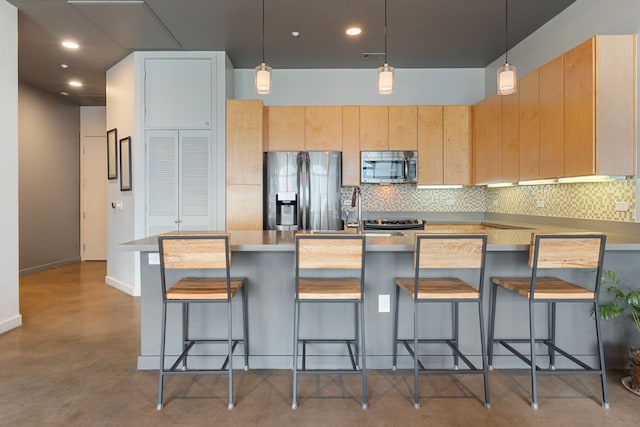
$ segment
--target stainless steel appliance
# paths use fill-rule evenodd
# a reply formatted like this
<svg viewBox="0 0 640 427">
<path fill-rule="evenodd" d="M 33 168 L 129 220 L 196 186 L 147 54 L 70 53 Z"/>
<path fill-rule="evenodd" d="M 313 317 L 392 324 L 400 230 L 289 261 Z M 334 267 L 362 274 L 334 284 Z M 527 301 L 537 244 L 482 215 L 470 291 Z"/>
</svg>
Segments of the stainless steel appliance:
<svg viewBox="0 0 640 427">
<path fill-rule="evenodd" d="M 264 154 L 264 186 L 263 221 L 265 230 L 343 230 L 343 222 L 341 218 L 340 192 L 341 184 L 341 152 L 269 152 Z"/>
<path fill-rule="evenodd" d="M 368 152 L 361 152 L 361 183 L 416 183 L 418 167 L 417 162 L 417 152 L 413 151 L 390 151 Z"/>
<path fill-rule="evenodd" d="M 397 220 L 377 219 L 367 220 L 363 221 L 363 228 L 366 230 L 401 230 L 420 229 L 424 229 L 424 221 L 416 219 L 401 219 Z"/>
</svg>

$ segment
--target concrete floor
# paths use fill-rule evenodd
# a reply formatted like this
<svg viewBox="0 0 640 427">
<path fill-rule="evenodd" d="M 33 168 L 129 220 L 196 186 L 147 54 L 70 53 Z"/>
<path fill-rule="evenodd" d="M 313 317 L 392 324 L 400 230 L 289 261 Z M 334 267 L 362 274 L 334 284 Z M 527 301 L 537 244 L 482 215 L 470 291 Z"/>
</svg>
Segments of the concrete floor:
<svg viewBox="0 0 640 427">
<path fill-rule="evenodd" d="M 421 377 L 421 410 L 412 408 L 412 377 L 410 372 L 369 371 L 369 410 L 360 408 L 361 388 L 359 377 L 301 377 L 299 384 L 299 408 L 291 411 L 291 372 L 287 370 L 238 372 L 234 376 L 236 409 L 229 411 L 226 407 L 227 377 L 173 377 L 165 379 L 165 409 L 156 412 L 157 371 L 137 371 L 136 360 L 139 350 L 139 300 L 104 284 L 105 263 L 87 261 L 23 277 L 20 281 L 20 304 L 24 326 L 0 335 L 0 426 L 159 426 L 192 425 L 288 426 L 343 425 L 392 426 L 424 425 L 445 426 L 532 426 L 536 425 L 637 426 L 640 418 L 640 398 L 624 389 L 620 381 L 625 372 L 609 372 L 610 410 L 600 407 L 600 389 L 597 377 L 544 377 L 539 380 L 539 410 L 531 409 L 529 403 L 529 376 L 526 370 L 504 370 L 490 372 L 492 409 L 484 409 L 481 376 L 449 376 Z"/>
</svg>

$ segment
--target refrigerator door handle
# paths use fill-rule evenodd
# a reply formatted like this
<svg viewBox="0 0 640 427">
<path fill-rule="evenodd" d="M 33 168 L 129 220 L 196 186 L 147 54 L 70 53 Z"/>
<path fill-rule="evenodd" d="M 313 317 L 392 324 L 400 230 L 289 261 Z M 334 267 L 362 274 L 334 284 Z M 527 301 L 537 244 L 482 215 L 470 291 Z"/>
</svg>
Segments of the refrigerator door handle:
<svg viewBox="0 0 640 427">
<path fill-rule="evenodd" d="M 298 191 L 300 195 L 299 200 L 299 206 L 298 215 L 299 213 L 298 228 L 301 230 L 310 230 L 310 187 L 309 162 L 308 153 L 304 152 L 298 153 Z"/>
</svg>

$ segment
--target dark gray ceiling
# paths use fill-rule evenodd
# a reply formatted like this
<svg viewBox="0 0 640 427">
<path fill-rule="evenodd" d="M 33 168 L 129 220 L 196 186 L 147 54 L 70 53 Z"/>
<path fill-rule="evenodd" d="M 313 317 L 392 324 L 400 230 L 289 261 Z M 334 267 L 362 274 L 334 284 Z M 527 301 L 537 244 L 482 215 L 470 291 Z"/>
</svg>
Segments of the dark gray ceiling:
<svg viewBox="0 0 640 427">
<path fill-rule="evenodd" d="M 68 99 L 81 105 L 105 105 L 105 71 L 133 50 L 197 50 L 226 51 L 236 68 L 252 68 L 262 62 L 262 0 L 150 0 L 140 1 L 104 0 L 100 1 L 64 0 L 7 0 L 19 9 L 19 79 L 54 94 L 69 92 Z M 384 62 L 377 54 L 363 60 L 363 53 L 384 53 L 384 0 L 265 0 L 265 61 L 275 69 L 336 68 L 375 68 Z M 397 68 L 484 68 L 505 52 L 505 0 L 387 0 L 388 62 Z M 515 45 L 576 0 L 509 0 L 509 46 Z M 64 38 L 76 39 L 82 47 L 77 51 L 68 51 L 59 45 Z M 364 33 L 354 38 L 345 37 L 346 26 L 360 25 Z M 80 79 L 84 85 L 81 89 L 71 89 L 66 82 L 72 78 Z M 293 30 L 302 34 L 297 39 L 291 36 Z M 70 65 L 65 71 L 60 66 L 61 62 Z"/>
</svg>

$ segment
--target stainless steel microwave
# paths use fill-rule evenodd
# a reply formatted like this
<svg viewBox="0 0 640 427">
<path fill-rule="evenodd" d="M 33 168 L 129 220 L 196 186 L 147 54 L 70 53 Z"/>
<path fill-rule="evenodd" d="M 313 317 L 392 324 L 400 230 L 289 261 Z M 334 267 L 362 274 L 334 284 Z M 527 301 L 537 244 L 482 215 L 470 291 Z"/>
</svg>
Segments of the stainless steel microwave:
<svg viewBox="0 0 640 427">
<path fill-rule="evenodd" d="M 361 183 L 417 183 L 417 152 L 413 151 L 380 151 L 376 152 L 364 151 L 361 154 Z"/>
</svg>

